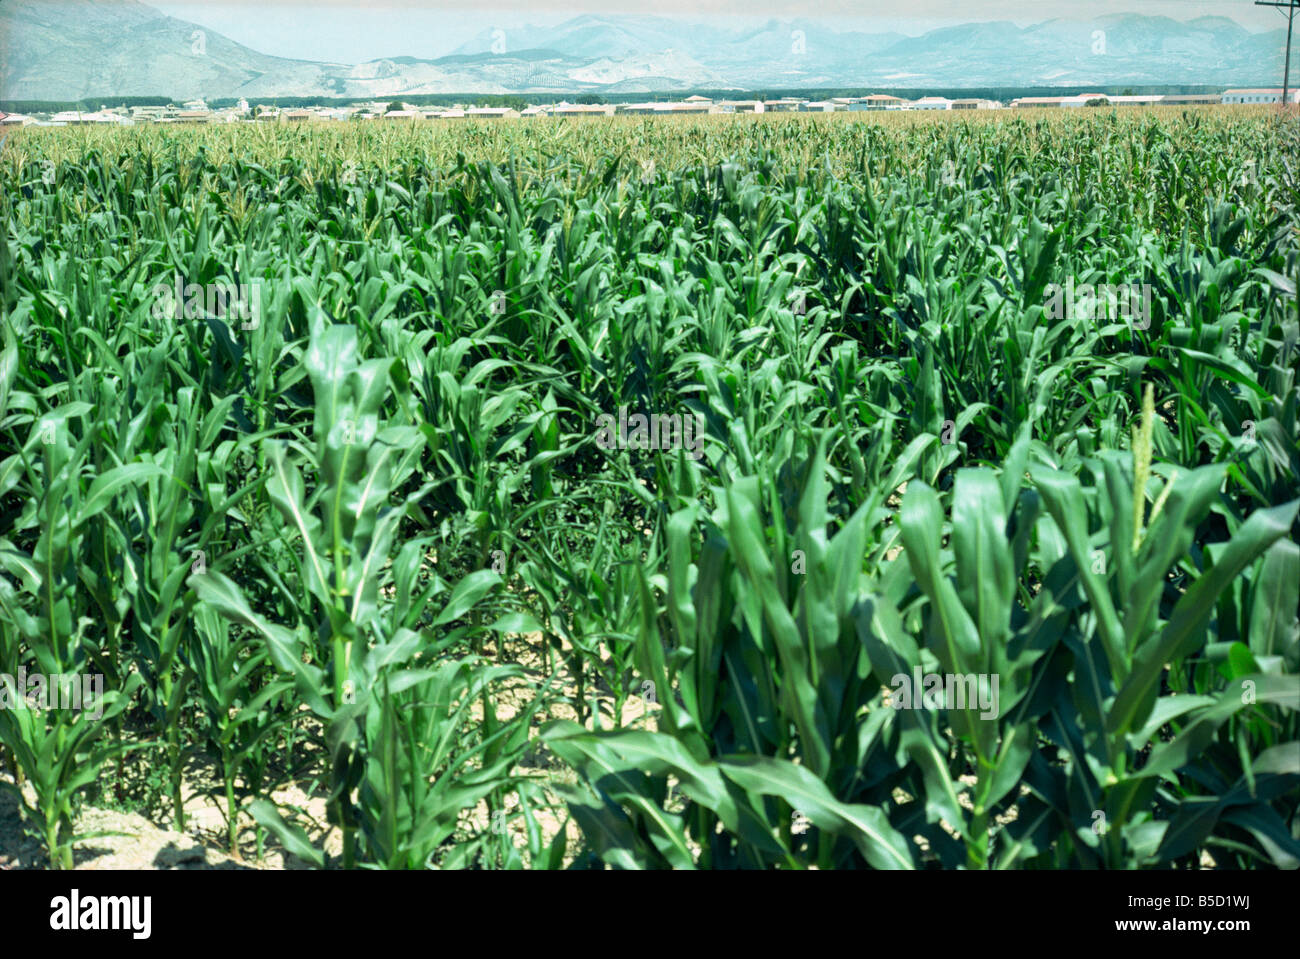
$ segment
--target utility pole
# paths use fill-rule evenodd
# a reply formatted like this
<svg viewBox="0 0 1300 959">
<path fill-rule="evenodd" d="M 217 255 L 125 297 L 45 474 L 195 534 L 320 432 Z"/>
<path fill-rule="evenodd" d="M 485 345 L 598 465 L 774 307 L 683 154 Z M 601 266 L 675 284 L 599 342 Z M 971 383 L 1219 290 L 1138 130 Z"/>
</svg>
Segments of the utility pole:
<svg viewBox="0 0 1300 959">
<path fill-rule="evenodd" d="M 1285 9 L 1288 20 L 1288 27 L 1284 74 L 1284 83 L 1282 97 L 1282 105 L 1284 110 L 1288 107 L 1289 77 L 1293 29 L 1296 12 L 1300 9 L 1300 0 L 1255 0 L 1255 5 L 1264 6 L 1270 6 L 1281 9 Z"/>
</svg>

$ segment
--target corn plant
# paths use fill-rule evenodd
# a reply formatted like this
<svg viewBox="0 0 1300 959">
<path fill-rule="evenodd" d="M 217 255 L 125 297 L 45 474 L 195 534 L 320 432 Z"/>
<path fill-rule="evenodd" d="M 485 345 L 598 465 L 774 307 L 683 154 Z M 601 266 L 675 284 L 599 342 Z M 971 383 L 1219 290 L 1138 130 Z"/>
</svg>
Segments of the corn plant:
<svg viewBox="0 0 1300 959">
<path fill-rule="evenodd" d="M 0 710 L 0 783 L 38 798 L 27 814 L 54 862 L 68 863 L 81 797 L 126 778 L 137 756 L 153 757 L 173 826 L 187 829 L 191 763 L 207 763 L 231 850 L 242 854 L 242 822 L 309 862 L 380 868 L 1292 868 L 1297 865 L 1300 429 L 1296 120 L 1213 110 L 609 120 L 605 123 L 153 127 L 14 131 L 0 156 L 0 678 L 28 670 L 102 673 L 108 693 L 103 714 Z M 624 408 L 638 415 L 700 416 L 699 447 L 598 444 L 598 422 Z M 313 844 L 280 788 L 324 781 L 331 834 Z M 997 704 L 905 693 L 899 677 L 997 684 Z M 1141 315 L 1079 306 L 1079 290 L 1139 289 Z M 260 320 L 250 323 L 213 289 L 255 283 Z"/>
</svg>

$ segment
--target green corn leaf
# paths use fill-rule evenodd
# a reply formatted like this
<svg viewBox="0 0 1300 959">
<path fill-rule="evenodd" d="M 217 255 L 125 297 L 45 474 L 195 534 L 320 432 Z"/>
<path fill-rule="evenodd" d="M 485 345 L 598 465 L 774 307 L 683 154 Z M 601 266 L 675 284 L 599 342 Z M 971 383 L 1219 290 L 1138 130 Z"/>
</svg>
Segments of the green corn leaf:
<svg viewBox="0 0 1300 959">
<path fill-rule="evenodd" d="M 1287 533 L 1295 518 L 1300 500 L 1288 504 L 1255 512 L 1237 532 L 1214 567 L 1198 579 L 1177 603 L 1161 633 L 1138 651 L 1133 670 L 1119 690 L 1106 719 L 1106 729 L 1113 734 L 1120 734 L 1146 719 L 1154 704 L 1156 682 L 1165 664 L 1185 653 L 1187 646 L 1195 640 L 1195 632 L 1209 617 L 1220 592 L 1251 562 Z"/>
</svg>

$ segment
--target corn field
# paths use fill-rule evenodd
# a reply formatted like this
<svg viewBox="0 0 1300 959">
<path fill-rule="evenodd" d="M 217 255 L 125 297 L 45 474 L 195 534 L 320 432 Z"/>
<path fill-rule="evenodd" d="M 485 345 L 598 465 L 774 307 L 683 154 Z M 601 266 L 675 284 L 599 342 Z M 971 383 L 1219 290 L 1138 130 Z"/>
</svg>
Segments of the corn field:
<svg viewBox="0 0 1300 959">
<path fill-rule="evenodd" d="M 17 131 L 0 152 L 4 231 L 0 275 L 0 778 L 54 868 L 72 868 L 82 809 L 123 797 L 182 832 L 196 790 L 221 806 L 228 851 L 253 863 L 275 847 L 316 868 L 749 869 L 1289 869 L 1300 865 L 1300 389 L 1300 121 L 1247 109 L 1151 113 L 1100 110 L 976 118 L 781 117 L 447 125 Z M 19 676 L 102 678 L 94 709 L 32 704 Z M 324 822 L 284 796 L 290 784 L 323 801 Z M 1082 290 L 1134 291 L 1127 313 Z"/>
</svg>

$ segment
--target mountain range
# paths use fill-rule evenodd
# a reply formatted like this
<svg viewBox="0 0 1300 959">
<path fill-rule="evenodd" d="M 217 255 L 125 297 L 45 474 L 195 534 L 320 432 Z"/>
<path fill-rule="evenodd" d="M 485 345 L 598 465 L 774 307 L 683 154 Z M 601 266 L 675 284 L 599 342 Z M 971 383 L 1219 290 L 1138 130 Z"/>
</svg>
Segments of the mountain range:
<svg viewBox="0 0 1300 959">
<path fill-rule="evenodd" d="M 401 57 L 350 64 L 287 59 L 257 52 L 216 32 L 164 14 L 138 0 L 8 0 L 0 5 L 0 100 L 55 100 L 164 94 L 175 98 L 294 97 L 393 99 L 451 93 L 648 93 L 697 89 L 779 89 L 843 87 L 940 88 L 1209 84 L 1222 86 L 1275 85 L 1282 71 L 1285 31 L 1253 33 L 1227 17 L 1203 17 L 1186 22 L 1136 14 L 1111 15 L 1088 20 L 1051 20 L 1025 27 L 1008 22 L 967 23 L 933 30 L 920 36 L 833 29 L 826 21 L 777 19 L 728 29 L 655 16 L 581 15 L 556 26 L 485 31 L 449 55 L 433 59 Z"/>
</svg>

